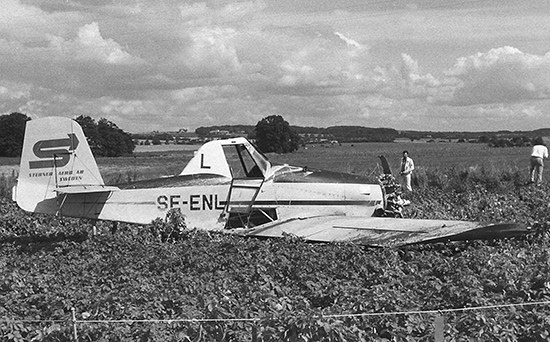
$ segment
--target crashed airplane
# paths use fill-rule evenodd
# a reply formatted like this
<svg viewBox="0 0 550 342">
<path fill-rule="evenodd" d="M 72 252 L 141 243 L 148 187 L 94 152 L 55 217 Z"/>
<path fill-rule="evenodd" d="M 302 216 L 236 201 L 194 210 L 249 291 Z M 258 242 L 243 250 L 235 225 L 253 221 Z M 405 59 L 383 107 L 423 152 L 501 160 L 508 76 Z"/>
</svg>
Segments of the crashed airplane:
<svg viewBox="0 0 550 342">
<path fill-rule="evenodd" d="M 179 175 L 112 186 L 105 185 L 82 129 L 76 121 L 61 117 L 48 117 L 27 122 L 19 177 L 12 196 L 19 206 L 26 211 L 97 220 L 143 224 L 149 224 L 158 217 L 164 218 L 169 210 L 179 208 L 184 216 L 188 227 L 221 231 L 256 237 L 280 237 L 286 234 L 298 236 L 308 241 L 323 242 L 350 242 L 371 246 L 399 246 L 416 243 L 471 239 L 493 239 L 523 234 L 528 231 L 521 225 L 513 223 L 485 223 L 461 221 L 413 219 L 386 217 L 387 196 L 383 184 L 368 184 L 366 177 L 285 165 L 274 165 L 245 138 L 211 141 L 202 146 Z"/>
</svg>

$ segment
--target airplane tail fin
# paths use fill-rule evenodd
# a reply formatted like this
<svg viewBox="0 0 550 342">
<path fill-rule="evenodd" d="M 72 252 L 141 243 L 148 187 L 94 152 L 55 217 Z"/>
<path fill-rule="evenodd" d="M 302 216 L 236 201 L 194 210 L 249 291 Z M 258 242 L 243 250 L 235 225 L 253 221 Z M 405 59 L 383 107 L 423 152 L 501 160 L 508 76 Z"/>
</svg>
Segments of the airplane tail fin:
<svg viewBox="0 0 550 342">
<path fill-rule="evenodd" d="M 19 177 L 13 191 L 13 198 L 22 209 L 33 212 L 56 213 L 60 205 L 57 198 L 59 193 L 71 191 L 89 191 L 93 188 L 104 187 L 104 183 L 85 136 L 80 125 L 72 119 L 60 117 L 49 117 L 28 121 L 27 123 L 20 166 Z"/>
</svg>

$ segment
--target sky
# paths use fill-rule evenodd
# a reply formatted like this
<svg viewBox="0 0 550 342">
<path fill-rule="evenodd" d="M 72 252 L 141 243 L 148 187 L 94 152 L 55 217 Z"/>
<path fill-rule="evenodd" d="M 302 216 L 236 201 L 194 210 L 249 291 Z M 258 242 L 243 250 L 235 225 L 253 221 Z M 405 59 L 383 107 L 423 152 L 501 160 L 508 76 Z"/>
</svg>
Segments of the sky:
<svg viewBox="0 0 550 342">
<path fill-rule="evenodd" d="M 106 118 L 128 132 L 170 131 L 217 125 L 254 125 L 265 116 L 280 115 L 292 125 L 322 127 L 345 125 L 394 128 L 398 130 L 459 131 L 531 130 L 550 127 L 550 1 L 474 0 L 273 0 L 247 1 L 215 0 L 209 1 L 165 0 L 0 0 L 0 114 L 23 113 L 34 119 L 50 116 Z"/>
</svg>

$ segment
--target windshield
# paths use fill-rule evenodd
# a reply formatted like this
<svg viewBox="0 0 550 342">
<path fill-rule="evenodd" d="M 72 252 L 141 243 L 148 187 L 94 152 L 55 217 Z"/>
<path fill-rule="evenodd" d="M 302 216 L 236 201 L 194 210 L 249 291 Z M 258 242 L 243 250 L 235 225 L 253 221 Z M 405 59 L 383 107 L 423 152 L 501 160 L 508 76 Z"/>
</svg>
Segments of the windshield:
<svg viewBox="0 0 550 342">
<path fill-rule="evenodd" d="M 266 169 L 269 164 L 260 154 L 255 151 L 251 154 L 244 144 L 236 144 L 234 145 L 227 145 L 223 147 L 225 155 L 233 177 L 236 178 L 263 178 Z M 255 159 L 252 155 L 257 154 Z"/>
</svg>

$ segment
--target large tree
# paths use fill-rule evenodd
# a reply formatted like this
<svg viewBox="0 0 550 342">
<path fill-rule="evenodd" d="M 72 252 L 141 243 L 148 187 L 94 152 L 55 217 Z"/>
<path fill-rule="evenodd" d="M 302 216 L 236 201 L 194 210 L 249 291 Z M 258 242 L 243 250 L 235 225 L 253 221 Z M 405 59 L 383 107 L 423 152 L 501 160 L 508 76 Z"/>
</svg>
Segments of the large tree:
<svg viewBox="0 0 550 342">
<path fill-rule="evenodd" d="M 89 144 L 95 156 L 101 156 L 114 157 L 132 153 L 135 147 L 133 140 L 130 134 L 126 133 L 115 124 L 104 118 L 101 119 L 96 123 L 91 117 L 82 115 L 75 119 L 81 125 L 86 136 Z"/>
<path fill-rule="evenodd" d="M 15 112 L 8 115 L 0 115 L 0 156 L 11 157 L 16 157 L 21 155 L 26 124 L 30 119 L 27 115 Z"/>
<path fill-rule="evenodd" d="M 267 153 L 269 152 L 284 153 L 292 152 L 298 149 L 299 143 L 299 136 L 290 127 L 289 123 L 283 119 L 283 117 L 279 115 L 273 115 L 264 118 L 258 122 L 255 128 L 257 146 L 262 152 Z"/>
</svg>

